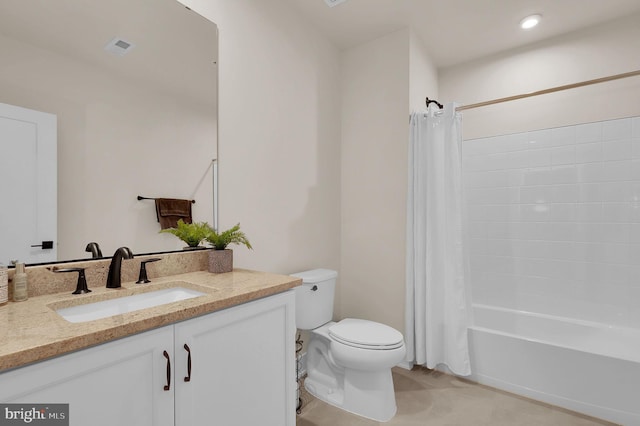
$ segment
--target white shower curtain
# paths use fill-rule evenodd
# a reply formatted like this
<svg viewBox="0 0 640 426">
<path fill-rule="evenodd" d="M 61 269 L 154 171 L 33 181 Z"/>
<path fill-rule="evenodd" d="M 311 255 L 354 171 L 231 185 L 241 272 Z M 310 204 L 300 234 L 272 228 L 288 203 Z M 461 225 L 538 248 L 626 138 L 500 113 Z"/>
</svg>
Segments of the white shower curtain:
<svg viewBox="0 0 640 426">
<path fill-rule="evenodd" d="M 471 374 L 467 339 L 468 311 L 465 281 L 466 264 L 463 247 L 463 227 L 461 169 L 462 118 L 460 113 L 455 113 L 456 104 L 447 104 L 442 112 L 432 107 L 426 111 L 412 113 L 410 120 L 409 163 L 409 178 L 407 206 L 406 341 L 408 362 L 433 368 L 443 363 L 455 374 L 465 376 Z"/>
</svg>

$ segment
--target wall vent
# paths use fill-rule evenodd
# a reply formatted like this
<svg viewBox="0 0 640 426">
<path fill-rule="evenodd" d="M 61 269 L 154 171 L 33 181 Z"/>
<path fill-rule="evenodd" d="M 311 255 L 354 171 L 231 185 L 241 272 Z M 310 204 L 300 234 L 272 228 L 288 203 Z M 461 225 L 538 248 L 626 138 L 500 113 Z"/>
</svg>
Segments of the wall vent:
<svg viewBox="0 0 640 426">
<path fill-rule="evenodd" d="M 324 0 L 326 4 L 330 7 L 334 7 L 338 5 L 347 1 L 348 0 Z"/>
<path fill-rule="evenodd" d="M 116 37 L 109 42 L 104 48 L 108 52 L 115 54 L 119 56 L 123 56 L 135 47 L 134 44 L 121 38 Z"/>
</svg>

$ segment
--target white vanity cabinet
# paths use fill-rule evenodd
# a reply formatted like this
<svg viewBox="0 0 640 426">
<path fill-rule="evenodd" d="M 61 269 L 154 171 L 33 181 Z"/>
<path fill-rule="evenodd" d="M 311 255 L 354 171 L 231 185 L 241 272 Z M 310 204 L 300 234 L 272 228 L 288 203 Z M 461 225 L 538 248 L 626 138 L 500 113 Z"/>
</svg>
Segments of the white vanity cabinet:
<svg viewBox="0 0 640 426">
<path fill-rule="evenodd" d="M 72 426 L 103 425 L 168 426 L 173 425 L 174 401 L 173 390 L 166 393 L 163 389 L 166 379 L 166 361 L 162 352 L 173 349 L 173 326 L 154 330 L 48 360 L 0 374 L 0 403 L 69 403 L 70 422 Z"/>
<path fill-rule="evenodd" d="M 70 425 L 195 426 L 251 426 L 295 426 L 295 319 L 293 290 L 282 293 L 125 338 L 0 374 L 0 402 L 70 403 Z"/>
<path fill-rule="evenodd" d="M 284 293 L 190 320 L 175 325 L 176 361 L 177 369 L 175 407 L 176 426 L 194 425 L 249 426 L 294 426 L 296 401 L 295 386 L 295 316 L 293 291 Z M 188 354 L 185 343 L 191 351 L 191 381 L 185 382 L 185 367 L 188 363 Z"/>
</svg>

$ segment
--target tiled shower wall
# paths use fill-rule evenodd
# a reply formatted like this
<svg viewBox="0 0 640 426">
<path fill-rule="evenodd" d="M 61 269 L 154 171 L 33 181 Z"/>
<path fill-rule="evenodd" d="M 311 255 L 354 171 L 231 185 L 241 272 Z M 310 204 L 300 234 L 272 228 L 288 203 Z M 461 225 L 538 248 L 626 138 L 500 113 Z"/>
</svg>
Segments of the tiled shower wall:
<svg viewBox="0 0 640 426">
<path fill-rule="evenodd" d="M 472 302 L 626 326 L 640 328 L 640 117 L 637 117 L 465 141 L 463 147 L 464 193 L 469 224 Z"/>
</svg>

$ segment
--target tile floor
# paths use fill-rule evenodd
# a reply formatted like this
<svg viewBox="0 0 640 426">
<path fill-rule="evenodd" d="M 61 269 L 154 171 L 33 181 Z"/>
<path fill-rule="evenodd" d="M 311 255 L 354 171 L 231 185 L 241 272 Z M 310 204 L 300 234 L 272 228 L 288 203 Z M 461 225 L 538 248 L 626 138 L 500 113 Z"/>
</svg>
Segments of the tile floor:
<svg viewBox="0 0 640 426">
<path fill-rule="evenodd" d="M 399 368 L 392 369 L 398 409 L 396 416 L 388 423 L 381 423 L 362 418 L 343 411 L 314 398 L 303 390 L 302 395 L 304 405 L 297 419 L 297 426 L 371 426 L 375 425 L 438 426 L 522 426 L 578 426 L 613 425 L 606 422 L 467 381 L 435 371 L 417 367 L 410 371 Z"/>
</svg>

